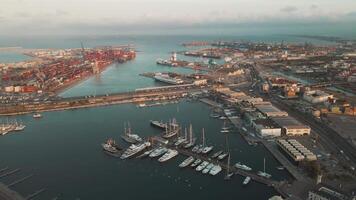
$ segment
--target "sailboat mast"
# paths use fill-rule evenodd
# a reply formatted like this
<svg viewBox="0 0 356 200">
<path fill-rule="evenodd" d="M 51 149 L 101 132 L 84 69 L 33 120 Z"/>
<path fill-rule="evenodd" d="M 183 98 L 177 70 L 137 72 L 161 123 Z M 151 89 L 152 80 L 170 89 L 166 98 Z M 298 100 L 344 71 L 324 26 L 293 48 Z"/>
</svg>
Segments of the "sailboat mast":
<svg viewBox="0 0 356 200">
<path fill-rule="evenodd" d="M 264 174 L 265 172 L 265 157 L 264 159 Z"/>
<path fill-rule="evenodd" d="M 204 127 L 202 130 L 202 141 L 203 139 L 202 144 L 204 148 L 205 146 L 205 136 Z"/>
<path fill-rule="evenodd" d="M 190 142 L 191 144 L 193 140 L 192 136 L 193 137 L 192 133 L 193 135 L 192 130 L 192 125 L 190 123 Z"/>
<path fill-rule="evenodd" d="M 186 137 L 188 137 L 187 132 L 187 128 L 185 126 L 185 140 L 189 139 Z"/>
</svg>

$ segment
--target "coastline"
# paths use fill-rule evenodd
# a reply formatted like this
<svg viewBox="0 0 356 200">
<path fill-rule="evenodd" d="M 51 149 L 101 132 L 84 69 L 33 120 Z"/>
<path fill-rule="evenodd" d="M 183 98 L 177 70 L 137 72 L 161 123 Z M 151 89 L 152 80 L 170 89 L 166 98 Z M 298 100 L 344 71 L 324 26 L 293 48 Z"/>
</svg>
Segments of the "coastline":
<svg viewBox="0 0 356 200">
<path fill-rule="evenodd" d="M 114 61 L 102 68 L 102 69 L 99 74 L 96 74 L 92 73 L 81 77 L 76 79 L 71 82 L 69 82 L 58 87 L 52 91 L 49 91 L 52 93 L 59 96 L 66 91 L 73 87 L 74 87 L 79 84 L 89 79 L 90 78 L 100 74 L 107 70 L 110 66 L 116 63 L 116 61 Z"/>
</svg>

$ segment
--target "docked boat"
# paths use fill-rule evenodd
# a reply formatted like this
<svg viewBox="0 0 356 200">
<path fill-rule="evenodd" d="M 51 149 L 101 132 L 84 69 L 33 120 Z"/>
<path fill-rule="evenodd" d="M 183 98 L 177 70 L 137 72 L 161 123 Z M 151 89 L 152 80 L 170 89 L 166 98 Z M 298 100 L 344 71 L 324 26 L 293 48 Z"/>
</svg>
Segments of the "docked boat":
<svg viewBox="0 0 356 200">
<path fill-rule="evenodd" d="M 179 167 L 182 168 L 186 167 L 194 162 L 195 158 L 194 160 L 194 157 L 191 156 L 186 159 L 181 163 L 180 163 Z"/>
<path fill-rule="evenodd" d="M 128 122 L 128 127 L 126 128 L 125 124 L 124 127 L 124 133 L 125 134 L 121 135 L 122 139 L 129 143 L 139 143 L 143 141 L 141 137 L 140 138 L 137 134 L 133 134 L 131 131 L 131 128 L 129 123 Z"/>
<path fill-rule="evenodd" d="M 189 138 L 188 142 L 189 141 L 188 143 L 184 145 L 184 148 L 188 149 L 189 148 L 193 147 L 195 144 L 196 140 L 197 139 L 193 137 L 193 131 L 192 126 L 190 123 L 189 132 Z"/>
<path fill-rule="evenodd" d="M 210 164 L 208 163 L 210 162 L 204 161 L 200 164 L 200 165 L 196 167 L 196 171 L 201 171 Z"/>
<path fill-rule="evenodd" d="M 178 146 L 186 142 L 187 141 L 185 137 L 179 137 L 175 143 L 173 144 L 176 146 Z"/>
<path fill-rule="evenodd" d="M 216 175 L 222 171 L 222 169 L 220 165 L 214 165 L 209 172 L 209 174 L 215 176 Z"/>
<path fill-rule="evenodd" d="M 219 118 L 221 116 L 218 114 L 213 113 L 209 115 L 211 116 L 209 117 L 215 118 Z"/>
<path fill-rule="evenodd" d="M 229 130 L 230 128 L 226 126 L 226 122 L 224 120 L 224 124 L 220 131 L 222 133 L 229 133 L 230 131 Z"/>
<path fill-rule="evenodd" d="M 213 163 L 209 163 L 202 171 L 203 174 L 207 174 L 214 166 L 214 164 Z"/>
<path fill-rule="evenodd" d="M 158 159 L 159 162 L 164 162 L 169 160 L 178 155 L 178 151 L 176 150 L 168 149 L 168 150 L 163 156 Z"/>
<path fill-rule="evenodd" d="M 41 118 L 43 116 L 39 113 L 35 113 L 34 115 L 33 113 L 33 118 Z"/>
<path fill-rule="evenodd" d="M 236 168 L 241 169 L 247 171 L 251 171 L 252 169 L 252 168 L 247 166 L 247 165 L 242 164 L 239 162 L 240 163 L 236 163 L 235 166 Z"/>
<path fill-rule="evenodd" d="M 230 172 L 230 165 L 231 155 L 230 153 L 228 157 L 227 166 L 226 173 L 224 179 L 226 180 L 230 180 L 231 178 L 234 174 L 233 172 Z"/>
<path fill-rule="evenodd" d="M 134 144 L 133 144 L 127 149 L 125 151 L 121 156 L 120 158 L 123 159 L 129 158 L 144 150 L 146 148 L 150 146 L 152 144 L 149 142 L 143 142 L 145 143 L 137 144 L 138 145 Z"/>
<path fill-rule="evenodd" d="M 284 170 L 285 169 L 284 166 L 280 166 L 276 167 L 278 170 Z"/>
<path fill-rule="evenodd" d="M 218 156 L 218 160 L 222 160 L 226 158 L 228 155 L 228 153 L 223 153 Z"/>
<path fill-rule="evenodd" d="M 216 152 L 210 157 L 215 158 L 217 158 L 219 155 L 223 153 L 223 151 L 221 150 Z"/>
<path fill-rule="evenodd" d="M 20 123 L 19 124 L 16 120 L 15 124 L 14 131 L 20 131 L 24 130 L 26 126 L 24 124 Z"/>
<path fill-rule="evenodd" d="M 161 121 L 157 121 L 151 120 L 150 122 L 152 126 L 157 127 L 162 129 L 166 129 L 167 128 L 167 124 L 166 124 Z"/>
<path fill-rule="evenodd" d="M 199 165 L 202 161 L 203 160 L 198 159 L 194 161 L 191 165 L 192 168 L 193 166 L 193 168 Z"/>
<path fill-rule="evenodd" d="M 102 144 L 103 150 L 108 152 L 111 153 L 118 153 L 119 151 L 118 146 L 116 144 L 115 140 L 114 140 L 110 138 L 110 140 L 109 138 L 106 142 Z"/>
<path fill-rule="evenodd" d="M 197 145 L 192 148 L 192 152 L 197 153 L 200 148 L 201 150 L 202 146 L 203 145 Z"/>
<path fill-rule="evenodd" d="M 210 153 L 213 149 L 215 147 L 211 146 L 207 146 L 209 147 L 204 147 L 202 151 L 201 152 L 201 153 L 206 154 Z"/>
<path fill-rule="evenodd" d="M 265 178 L 270 178 L 273 176 L 265 172 L 259 171 L 258 171 L 257 175 L 258 175 Z"/>
<path fill-rule="evenodd" d="M 243 185 L 247 185 L 250 181 L 251 179 L 252 178 L 248 176 L 244 179 L 243 184 Z"/>
<path fill-rule="evenodd" d="M 151 150 L 146 151 L 142 154 L 136 157 L 139 158 L 143 158 L 149 156 L 149 155 L 153 150 L 154 149 L 149 149 Z"/>
<path fill-rule="evenodd" d="M 184 83 L 184 81 L 178 78 L 172 77 L 168 74 L 164 73 L 155 73 L 155 74 L 153 78 L 158 81 L 170 84 L 176 85 Z"/>
<path fill-rule="evenodd" d="M 152 158 L 160 156 L 164 154 L 169 150 L 163 147 L 159 147 L 157 148 L 150 153 L 149 156 L 150 157 Z"/>
<path fill-rule="evenodd" d="M 265 167 L 265 157 L 264 159 L 264 170 L 262 171 L 258 171 L 257 175 L 265 178 L 270 178 L 273 176 L 271 175 L 267 173 L 266 174 Z"/>
<path fill-rule="evenodd" d="M 179 125 L 178 124 L 175 119 L 171 120 L 170 120 L 165 129 L 165 131 L 163 135 L 162 136 L 162 137 L 167 139 L 177 135 L 179 133 L 180 129 Z"/>
</svg>

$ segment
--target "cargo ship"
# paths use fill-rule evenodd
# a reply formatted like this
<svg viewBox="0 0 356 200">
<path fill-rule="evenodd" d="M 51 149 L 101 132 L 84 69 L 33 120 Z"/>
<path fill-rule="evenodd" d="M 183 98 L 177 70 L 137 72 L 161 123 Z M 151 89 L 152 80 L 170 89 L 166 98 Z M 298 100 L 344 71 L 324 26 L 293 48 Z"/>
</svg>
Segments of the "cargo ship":
<svg viewBox="0 0 356 200">
<path fill-rule="evenodd" d="M 170 84 L 176 85 L 184 83 L 184 81 L 178 78 L 175 78 L 168 75 L 170 74 L 162 73 L 155 73 L 154 77 L 153 78 L 158 81 Z"/>
</svg>

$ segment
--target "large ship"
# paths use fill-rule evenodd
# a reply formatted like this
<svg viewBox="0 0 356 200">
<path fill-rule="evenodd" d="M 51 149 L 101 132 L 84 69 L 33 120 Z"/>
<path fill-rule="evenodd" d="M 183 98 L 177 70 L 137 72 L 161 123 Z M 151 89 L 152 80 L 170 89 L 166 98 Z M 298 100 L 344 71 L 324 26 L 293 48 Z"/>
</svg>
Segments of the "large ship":
<svg viewBox="0 0 356 200">
<path fill-rule="evenodd" d="M 152 126 L 154 126 L 162 129 L 166 129 L 167 128 L 167 124 L 163 123 L 164 122 L 160 121 L 151 120 L 150 122 Z"/>
<path fill-rule="evenodd" d="M 121 156 L 120 158 L 123 159 L 129 158 L 138 153 L 142 151 L 146 148 L 150 146 L 152 144 L 149 142 L 145 142 L 137 145 L 133 144 L 127 149 L 125 151 Z"/>
<path fill-rule="evenodd" d="M 176 150 L 168 149 L 168 150 L 163 156 L 158 159 L 159 162 L 164 162 L 169 160 L 178 155 L 178 151 Z"/>
<path fill-rule="evenodd" d="M 168 139 L 166 138 L 170 138 L 178 134 L 180 130 L 180 128 L 178 124 L 175 119 L 171 120 L 170 120 L 166 128 L 165 127 L 165 131 L 163 135 L 162 136 L 162 137 Z"/>
<path fill-rule="evenodd" d="M 172 84 L 176 85 L 184 83 L 184 81 L 178 78 L 172 77 L 168 75 L 170 74 L 164 73 L 155 73 L 154 77 L 153 77 L 155 80 L 170 84 Z"/>
</svg>

